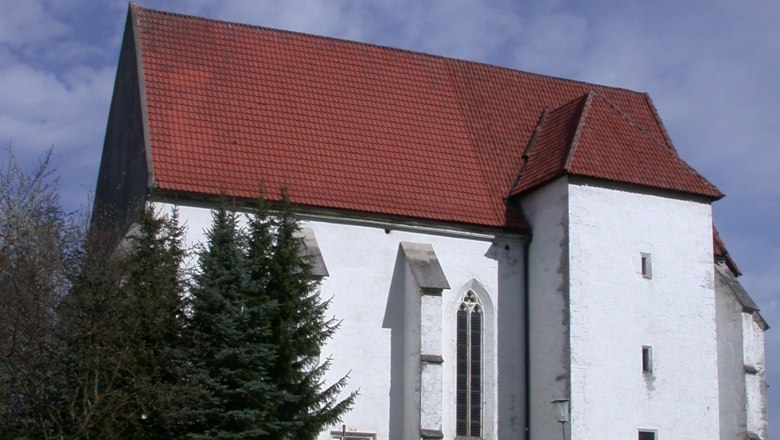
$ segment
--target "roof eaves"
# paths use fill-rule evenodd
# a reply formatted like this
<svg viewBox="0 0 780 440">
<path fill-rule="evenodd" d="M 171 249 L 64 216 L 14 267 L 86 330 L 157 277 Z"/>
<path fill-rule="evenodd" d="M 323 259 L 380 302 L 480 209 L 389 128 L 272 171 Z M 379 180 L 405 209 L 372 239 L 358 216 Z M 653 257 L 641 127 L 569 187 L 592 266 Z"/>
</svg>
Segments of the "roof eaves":
<svg viewBox="0 0 780 440">
<path fill-rule="evenodd" d="M 763 331 L 767 331 L 770 327 L 769 325 L 760 312 L 761 311 L 756 311 L 752 313 L 755 320 L 756 320 Z"/>
<path fill-rule="evenodd" d="M 715 266 L 717 274 L 721 281 L 726 285 L 743 308 L 743 311 L 750 313 L 756 312 L 760 310 L 756 303 L 749 294 L 734 276 L 727 271 L 721 264 L 716 264 Z"/>
<path fill-rule="evenodd" d="M 710 203 L 713 197 L 695 192 L 688 191 L 680 189 L 657 186 L 641 183 L 629 182 L 623 179 L 606 177 L 599 175 L 590 174 L 585 172 L 573 172 L 569 173 L 562 173 L 570 178 L 570 182 L 601 182 L 608 188 L 621 188 L 626 191 L 644 194 L 650 194 L 662 197 L 674 198 L 682 200 L 692 200 L 701 203 Z"/>
<path fill-rule="evenodd" d="M 297 215 L 308 215 L 316 217 L 338 218 L 343 221 L 362 221 L 400 225 L 450 229 L 472 233 L 479 233 L 500 231 L 512 234 L 526 234 L 530 228 L 521 212 L 519 217 L 512 222 L 486 221 L 470 221 L 424 217 L 417 217 L 408 215 L 370 211 L 364 211 L 356 209 L 312 205 L 296 202 L 293 198 L 292 203 Z M 181 204 L 202 207 L 210 207 L 220 202 L 221 198 L 227 197 L 240 208 L 252 207 L 258 200 L 257 195 L 243 195 L 207 194 L 195 191 L 185 191 L 173 188 L 158 188 L 153 191 L 150 199 L 157 202 Z M 269 205 L 272 210 L 279 208 L 280 198 L 272 194 L 264 199 Z"/>
<path fill-rule="evenodd" d="M 522 197 L 520 195 L 529 194 L 538 189 L 545 186 L 558 179 L 562 177 L 569 176 L 567 172 L 561 168 L 555 172 L 549 174 L 535 183 L 526 187 L 523 187 L 521 191 L 517 191 L 511 196 L 515 199 Z"/>
<path fill-rule="evenodd" d="M 742 275 L 742 273 L 735 261 L 730 255 L 716 227 L 713 224 L 713 246 L 714 256 L 717 258 L 722 258 L 735 277 L 738 277 Z"/>
</svg>

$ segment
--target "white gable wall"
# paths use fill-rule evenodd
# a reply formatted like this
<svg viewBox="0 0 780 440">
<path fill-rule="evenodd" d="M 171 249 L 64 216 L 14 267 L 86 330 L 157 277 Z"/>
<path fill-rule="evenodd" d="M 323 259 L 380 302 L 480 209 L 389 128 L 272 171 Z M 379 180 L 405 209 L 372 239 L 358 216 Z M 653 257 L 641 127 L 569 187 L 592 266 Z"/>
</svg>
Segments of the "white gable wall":
<svg viewBox="0 0 780 440">
<path fill-rule="evenodd" d="M 559 398 L 571 398 L 571 422 L 566 424 L 567 438 L 581 440 L 611 438 L 637 438 L 638 430 L 655 430 L 660 438 L 691 439 L 718 437 L 718 386 L 711 209 L 707 203 L 623 190 L 605 185 L 593 186 L 563 177 L 523 197 L 521 204 L 532 228 L 529 256 L 531 411 L 531 438 L 561 438 L 561 427 L 555 419 L 550 401 Z M 642 346 L 652 347 L 653 372 L 642 371 Z M 650 255 L 652 269 L 650 278 L 643 277 L 641 266 L 642 253 Z"/>
<path fill-rule="evenodd" d="M 460 297 L 470 286 L 478 292 L 486 309 L 485 338 L 485 418 L 484 439 L 520 438 L 524 428 L 525 405 L 523 343 L 523 241 L 516 237 L 416 229 L 376 224 L 309 218 L 305 218 L 304 225 L 314 231 L 330 275 L 322 283 L 322 298 L 332 298 L 330 314 L 343 321 L 334 338 L 323 350 L 323 359 L 332 354 L 333 362 L 326 382 L 331 383 L 349 372 L 349 390 L 360 389 L 354 409 L 343 418 L 348 430 L 376 433 L 378 439 L 404 438 L 404 428 L 415 421 L 409 419 L 407 400 L 404 390 L 414 378 L 404 374 L 404 364 L 408 362 L 404 341 L 404 294 L 410 289 L 404 256 L 399 250 L 400 242 L 427 243 L 432 245 L 451 288 L 443 291 L 441 299 L 442 309 L 442 430 L 445 439 L 455 439 L 455 315 Z M 202 207 L 179 206 L 180 217 L 188 226 L 187 244 L 202 242 L 211 221 L 210 211 Z M 174 205 L 158 202 L 161 212 L 169 212 Z"/>
<path fill-rule="evenodd" d="M 696 439 L 718 437 L 718 387 L 711 207 L 706 203 L 627 191 L 609 187 L 571 184 L 569 190 L 570 313 L 572 438 L 582 440 L 612 438 L 637 438 L 638 429 L 657 430 L 659 438 Z M 653 373 L 642 373 L 642 346 L 652 346 Z M 644 278 L 641 271 L 641 253 L 651 254 L 652 278 Z"/>
</svg>

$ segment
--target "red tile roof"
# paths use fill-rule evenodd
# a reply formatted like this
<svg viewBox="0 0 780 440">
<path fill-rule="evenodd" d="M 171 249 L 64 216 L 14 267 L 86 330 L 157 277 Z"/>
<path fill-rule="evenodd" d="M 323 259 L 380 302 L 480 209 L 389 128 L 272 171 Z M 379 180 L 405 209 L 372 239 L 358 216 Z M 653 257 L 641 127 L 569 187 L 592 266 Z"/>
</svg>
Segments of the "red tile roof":
<svg viewBox="0 0 780 440">
<path fill-rule="evenodd" d="M 672 146 L 646 129 L 625 113 L 604 94 L 597 91 L 590 91 L 580 97 L 554 110 L 547 112 L 537 128 L 538 135 L 535 142 L 530 142 L 524 154 L 528 158 L 525 170 L 520 174 L 511 194 L 518 194 L 536 187 L 563 174 L 582 176 L 719 198 L 723 194 L 681 159 Z"/>
<path fill-rule="evenodd" d="M 519 182 L 521 191 L 532 178 L 538 184 L 565 171 L 715 197 L 721 193 L 678 158 L 646 94 L 463 61 L 340 40 L 172 14 L 131 6 L 137 26 L 154 181 L 159 190 L 207 195 L 226 194 L 239 197 L 256 198 L 259 188 L 274 189 L 286 184 L 293 202 L 299 205 L 494 227 L 525 227 L 521 213 L 503 203 L 523 163 L 522 156 L 544 108 L 556 108 L 542 126 L 540 141 Z M 591 91 L 589 111 L 582 96 Z M 580 141 L 572 139 L 577 126 L 581 128 Z M 572 162 L 562 169 L 562 158 L 568 156 Z M 277 191 L 265 195 L 273 200 Z"/>
</svg>

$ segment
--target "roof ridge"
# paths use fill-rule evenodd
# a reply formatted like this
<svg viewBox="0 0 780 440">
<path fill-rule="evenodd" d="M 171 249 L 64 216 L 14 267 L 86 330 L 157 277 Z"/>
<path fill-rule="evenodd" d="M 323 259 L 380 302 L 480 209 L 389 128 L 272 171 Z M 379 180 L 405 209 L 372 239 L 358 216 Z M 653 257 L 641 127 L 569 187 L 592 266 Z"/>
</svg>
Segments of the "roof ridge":
<svg viewBox="0 0 780 440">
<path fill-rule="evenodd" d="M 582 109 L 580 112 L 579 120 L 571 143 L 569 147 L 569 151 L 563 168 L 566 172 L 570 172 L 570 166 L 580 139 L 581 134 L 584 129 L 594 95 L 598 92 L 594 90 L 589 90 L 578 99 L 582 99 L 584 95 L 585 101 Z"/>
<path fill-rule="evenodd" d="M 542 78 L 547 78 L 572 84 L 587 85 L 599 89 L 620 91 L 640 95 L 646 95 L 647 93 L 626 88 L 597 84 L 592 82 L 533 72 L 516 68 L 487 63 L 488 62 L 465 59 L 395 47 L 374 43 L 351 40 L 345 38 L 294 31 L 265 26 L 204 17 L 144 7 L 135 5 L 136 10 L 207 22 L 219 23 L 275 32 L 331 41 L 377 48 L 402 53 L 427 57 L 441 60 L 480 65 L 492 69 L 502 70 Z"/>
<path fill-rule="evenodd" d="M 666 146 L 669 148 L 676 152 L 677 152 L 676 148 L 664 124 L 663 124 L 659 114 L 649 94 L 645 92 L 643 94 L 646 102 L 651 111 L 653 116 L 665 139 L 668 145 Z"/>
<path fill-rule="evenodd" d="M 662 147 L 668 149 L 668 146 L 660 143 L 653 134 L 640 125 L 636 123 L 633 119 L 616 104 L 606 96 L 600 93 L 596 95 L 602 98 L 613 110 L 633 128 L 643 135 L 643 136 L 657 145 Z"/>
</svg>

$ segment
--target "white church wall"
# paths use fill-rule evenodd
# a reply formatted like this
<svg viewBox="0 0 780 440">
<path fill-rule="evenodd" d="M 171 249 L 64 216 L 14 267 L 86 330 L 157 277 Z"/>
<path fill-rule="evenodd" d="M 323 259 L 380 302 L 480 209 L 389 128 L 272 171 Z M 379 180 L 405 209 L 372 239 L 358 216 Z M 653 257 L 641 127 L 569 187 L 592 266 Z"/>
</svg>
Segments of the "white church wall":
<svg viewBox="0 0 780 440">
<path fill-rule="evenodd" d="M 332 364 L 326 380 L 331 383 L 349 372 L 349 390 L 360 389 L 354 409 L 343 418 L 348 430 L 375 433 L 378 440 L 404 438 L 404 427 L 409 420 L 404 418 L 404 358 L 405 318 L 404 292 L 408 289 L 404 255 L 399 249 L 400 242 L 427 243 L 432 245 L 451 288 L 442 293 L 442 390 L 443 400 L 442 429 L 445 439 L 455 439 L 455 349 L 456 311 L 464 286 L 476 286 L 485 297 L 490 316 L 485 323 L 492 340 L 485 348 L 484 409 L 484 439 L 519 438 L 523 434 L 525 407 L 523 341 L 523 241 L 518 237 L 439 230 L 364 222 L 346 222 L 335 219 L 303 217 L 305 226 L 313 230 L 329 273 L 321 285 L 322 297 L 331 300 L 329 312 L 342 322 L 335 336 L 323 350 L 323 358 L 332 355 Z M 190 244 L 201 242 L 211 221 L 210 211 L 203 207 L 179 205 L 179 213 L 187 227 L 186 242 Z M 174 205 L 166 203 L 156 203 L 161 212 L 169 212 Z M 331 438 L 324 432 L 321 439 Z"/>
<path fill-rule="evenodd" d="M 731 291 L 720 279 L 716 279 L 715 285 L 716 291 L 717 344 L 718 352 L 720 440 L 744 440 L 747 431 L 745 389 L 746 382 L 743 355 L 744 351 L 743 342 L 743 318 L 742 306 Z"/>
<path fill-rule="evenodd" d="M 659 438 L 696 439 L 718 437 L 718 385 L 711 207 L 705 203 L 579 183 L 569 186 L 569 220 L 571 348 L 571 438 L 581 440 L 612 438 L 636 438 L 638 430 L 656 431 Z M 652 348 L 651 372 L 643 372 L 643 345 Z M 650 259 L 643 275 L 643 254 Z"/>
<path fill-rule="evenodd" d="M 521 439 L 525 432 L 526 394 L 525 378 L 527 366 L 524 351 L 526 329 L 525 320 L 525 283 L 524 279 L 525 253 L 525 243 L 519 240 L 507 237 L 496 239 L 485 256 L 498 263 L 497 289 L 488 312 L 494 313 L 494 342 L 490 347 L 496 351 L 492 356 L 497 360 L 494 369 L 495 378 L 491 384 L 486 374 L 485 383 L 492 385 L 495 398 L 496 429 L 497 439 Z M 454 327 L 448 334 L 455 335 Z M 486 345 L 488 339 L 486 330 Z M 451 347 L 455 344 L 447 344 Z"/>
<path fill-rule="evenodd" d="M 744 350 L 745 380 L 747 423 L 747 432 L 758 435 L 762 439 L 768 439 L 767 391 L 766 387 L 764 339 L 764 329 L 755 314 L 742 312 Z"/>
<path fill-rule="evenodd" d="M 401 402 L 403 426 L 402 438 L 418 438 L 419 434 L 421 402 L 419 397 L 419 391 L 422 387 L 419 378 L 421 367 L 419 357 L 421 353 L 421 310 L 419 298 L 414 297 L 419 290 L 417 286 L 405 259 L 400 255 L 404 284 L 403 288 L 400 292 L 392 290 L 390 295 L 401 295 L 403 304 L 403 312 L 399 320 L 403 329 L 402 376 L 403 398 Z"/>
<path fill-rule="evenodd" d="M 533 232 L 528 252 L 529 263 L 529 315 L 530 337 L 530 418 L 531 438 L 538 439 L 561 438 L 560 425 L 556 422 L 551 400 L 569 397 L 568 286 L 568 208 L 567 178 L 561 178 L 524 197 L 521 202 L 522 206 Z"/>
</svg>

